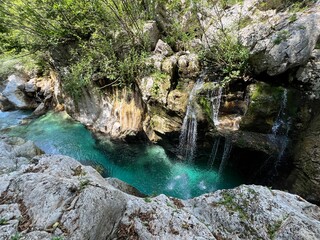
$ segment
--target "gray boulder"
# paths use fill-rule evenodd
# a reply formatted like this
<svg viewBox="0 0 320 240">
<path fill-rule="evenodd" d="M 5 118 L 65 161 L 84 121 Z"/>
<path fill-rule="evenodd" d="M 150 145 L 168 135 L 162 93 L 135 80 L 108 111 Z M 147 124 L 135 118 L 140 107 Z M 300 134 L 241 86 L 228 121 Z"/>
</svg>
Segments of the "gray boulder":
<svg viewBox="0 0 320 240">
<path fill-rule="evenodd" d="M 320 35 L 320 27 L 318 23 L 320 20 L 320 14 L 316 7 L 306 12 L 301 12 L 293 14 L 287 12 L 270 17 L 267 22 L 263 22 L 250 25 L 241 30 L 240 35 L 241 42 L 250 49 L 251 59 L 256 73 L 266 72 L 271 76 L 280 74 L 291 68 L 306 64 L 310 57 Z"/>
<path fill-rule="evenodd" d="M 320 97 L 320 49 L 314 49 L 311 55 L 311 57 L 309 61 L 306 65 L 300 67 L 297 72 L 296 77 L 299 82 L 304 85 L 309 85 L 309 90 L 308 95 L 313 99 L 319 99 Z"/>
<path fill-rule="evenodd" d="M 33 142 L 24 140 L 24 139 L 16 137 L 0 136 L 0 174 L 3 173 L 14 171 L 20 168 L 22 165 L 29 164 L 31 159 L 36 156 L 42 153 L 42 152 L 39 148 L 35 146 Z"/>
<path fill-rule="evenodd" d="M 160 54 L 164 56 L 169 56 L 173 54 L 173 50 L 171 48 L 167 43 L 160 39 L 159 39 L 157 43 L 155 48 L 154 53 L 156 53 Z"/>
<path fill-rule="evenodd" d="M 32 109 L 36 107 L 36 102 L 35 104 L 34 99 L 31 99 L 26 96 L 24 92 L 25 83 L 24 79 L 20 77 L 17 75 L 10 75 L 8 78 L 8 82 L 5 88 L 2 93 L 1 102 L 4 107 L 5 107 L 10 103 L 14 108 L 15 109 Z"/>
<path fill-rule="evenodd" d="M 156 21 L 149 21 L 145 23 L 143 27 L 143 32 L 149 42 L 150 50 L 153 51 L 157 43 L 160 38 L 160 32 L 157 26 Z"/>
</svg>

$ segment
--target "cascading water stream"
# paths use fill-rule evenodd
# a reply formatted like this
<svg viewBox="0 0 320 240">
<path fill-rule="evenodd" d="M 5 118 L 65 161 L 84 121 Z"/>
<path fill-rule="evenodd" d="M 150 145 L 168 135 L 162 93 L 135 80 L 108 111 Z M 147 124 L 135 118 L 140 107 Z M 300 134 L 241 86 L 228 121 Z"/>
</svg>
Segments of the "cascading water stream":
<svg viewBox="0 0 320 240">
<path fill-rule="evenodd" d="M 219 87 L 215 89 L 211 92 L 210 102 L 211 100 L 212 114 L 212 120 L 215 126 L 217 126 L 219 124 L 218 113 L 219 115 L 219 110 L 221 102 L 222 90 L 224 89 L 221 87 Z"/>
<path fill-rule="evenodd" d="M 277 159 L 274 165 L 275 171 L 277 174 L 277 170 L 282 160 L 286 149 L 289 142 L 288 135 L 291 126 L 291 122 L 290 118 L 286 115 L 286 111 L 288 98 L 288 92 L 286 88 L 283 92 L 282 99 L 279 111 L 276 119 L 272 127 L 272 129 L 271 140 L 279 146 L 279 150 L 278 154 Z"/>
<path fill-rule="evenodd" d="M 186 114 L 183 121 L 181 132 L 179 139 L 179 146 L 178 148 L 180 155 L 188 161 L 192 161 L 194 157 L 195 151 L 196 153 L 197 130 L 197 115 L 195 99 L 197 93 L 199 89 L 201 89 L 203 85 L 203 79 L 199 78 L 197 82 L 195 84 L 189 96 Z"/>
<path fill-rule="evenodd" d="M 232 148 L 232 144 L 231 139 L 226 137 L 225 140 L 224 146 L 224 150 L 221 161 L 219 168 L 218 174 L 218 178 L 221 178 L 223 172 L 227 164 Z"/>
<path fill-rule="evenodd" d="M 219 137 L 215 139 L 211 152 L 209 159 L 209 164 L 208 164 L 210 168 L 211 170 L 213 166 L 216 161 L 217 157 L 217 155 L 219 147 L 221 137 Z"/>
<path fill-rule="evenodd" d="M 285 126 L 286 125 L 285 118 L 285 111 L 287 104 L 287 89 L 285 89 L 282 96 L 282 99 L 279 112 L 275 122 L 274 123 L 272 127 L 272 136 L 275 137 L 279 134 L 279 130 Z"/>
<path fill-rule="evenodd" d="M 279 147 L 279 151 L 278 160 L 279 162 L 282 158 L 288 143 L 288 135 L 290 128 L 291 123 L 290 118 L 286 117 L 287 98 L 288 93 L 286 88 L 283 93 L 282 99 L 279 112 L 277 117 L 272 128 L 272 132 L 271 139 L 277 143 Z"/>
</svg>

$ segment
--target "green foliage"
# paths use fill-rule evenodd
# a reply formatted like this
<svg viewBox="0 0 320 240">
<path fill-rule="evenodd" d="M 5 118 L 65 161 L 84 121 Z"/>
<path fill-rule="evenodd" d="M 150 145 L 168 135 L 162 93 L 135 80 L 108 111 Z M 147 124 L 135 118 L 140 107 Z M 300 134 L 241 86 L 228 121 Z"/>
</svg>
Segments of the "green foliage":
<svg viewBox="0 0 320 240">
<path fill-rule="evenodd" d="M 145 53 L 134 48 L 131 49 L 126 52 L 118 49 L 116 44 L 111 41 L 103 41 L 102 45 L 93 41 L 83 45 L 79 51 L 80 59 L 74 63 L 70 65 L 70 69 L 69 72 L 63 80 L 65 90 L 75 99 L 77 99 L 81 96 L 84 89 L 93 84 L 94 77 L 98 78 L 101 83 L 97 86 L 102 89 L 109 86 L 115 86 L 122 87 L 129 86 L 134 83 L 136 78 L 144 74 L 148 69 L 144 62 L 146 55 Z"/>
<path fill-rule="evenodd" d="M 221 0 L 220 3 L 223 9 L 226 9 L 236 4 L 242 4 L 243 2 L 243 0 Z"/>
<path fill-rule="evenodd" d="M 61 237 L 55 237 L 51 238 L 51 240 L 63 240 L 65 238 Z"/>
<path fill-rule="evenodd" d="M 274 239 L 275 237 L 276 232 L 279 230 L 283 222 L 283 220 L 277 220 L 279 221 L 275 221 L 273 225 L 269 225 L 267 229 L 268 230 L 268 234 L 270 238 L 270 239 Z"/>
<path fill-rule="evenodd" d="M 149 197 L 145 197 L 144 200 L 147 204 L 148 203 L 152 202 L 152 199 Z"/>
<path fill-rule="evenodd" d="M 296 21 L 297 19 L 297 15 L 298 14 L 294 13 L 289 17 L 289 22 L 291 23 Z"/>
<path fill-rule="evenodd" d="M 20 73 L 26 72 L 35 71 L 39 73 L 42 73 L 47 70 L 47 66 L 44 61 L 44 59 L 42 55 L 38 53 L 30 54 L 28 51 L 24 51 L 19 54 L 9 53 L 8 53 L 0 55 L 0 79 L 5 79 L 11 74 L 17 72 L 22 72 Z"/>
<path fill-rule="evenodd" d="M 282 30 L 284 31 L 280 31 L 277 35 L 278 36 L 274 39 L 273 43 L 277 45 L 284 41 L 286 41 L 288 39 L 289 33 L 287 30 Z"/>
<path fill-rule="evenodd" d="M 80 181 L 80 191 L 84 190 L 89 184 L 90 182 L 90 180 L 85 178 L 82 178 Z"/>
<path fill-rule="evenodd" d="M 250 69 L 249 64 L 249 50 L 245 47 L 241 45 L 235 37 L 231 36 L 231 34 L 224 33 L 216 38 L 214 45 L 212 45 L 209 51 L 205 52 L 204 56 L 204 60 L 206 61 L 208 66 L 212 68 L 223 77 L 222 80 L 221 85 L 224 85 L 230 82 L 239 78 L 245 77 L 248 73 Z"/>
<path fill-rule="evenodd" d="M 224 205 L 229 211 L 233 211 L 238 212 L 240 219 L 245 220 L 249 219 L 248 218 L 247 213 L 246 215 L 245 207 L 247 207 L 249 203 L 247 200 L 243 200 L 243 202 L 241 205 L 239 204 L 234 200 L 235 196 L 229 192 L 228 193 L 227 191 L 222 193 L 223 199 L 223 200 L 219 202 L 219 204 Z"/>
<path fill-rule="evenodd" d="M 16 233 L 12 236 L 11 236 L 10 240 L 18 240 L 22 238 L 21 234 L 18 232 Z"/>
<path fill-rule="evenodd" d="M 303 1 L 297 0 L 264 0 L 259 4 L 258 9 L 265 11 L 267 10 L 274 9 L 279 11 L 285 9 L 290 8 L 288 9 L 292 12 L 297 12 L 302 11 L 309 6 L 310 6 L 317 1 L 315 0 L 301 0 Z"/>
<path fill-rule="evenodd" d="M 4 225 L 8 224 L 8 220 L 4 218 L 0 218 L 0 226 L 3 225 Z"/>
</svg>

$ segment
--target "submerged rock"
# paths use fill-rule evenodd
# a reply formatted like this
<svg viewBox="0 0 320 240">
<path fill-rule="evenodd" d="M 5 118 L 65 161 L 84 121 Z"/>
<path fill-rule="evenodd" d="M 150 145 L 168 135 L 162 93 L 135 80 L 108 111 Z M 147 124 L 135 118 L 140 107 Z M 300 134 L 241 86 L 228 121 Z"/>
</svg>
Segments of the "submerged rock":
<svg viewBox="0 0 320 240">
<path fill-rule="evenodd" d="M 295 195 L 258 186 L 247 186 L 243 185 L 235 189 L 219 191 L 188 200 L 180 200 L 162 195 L 152 198 L 140 198 L 121 191 L 119 189 L 133 190 L 123 182 L 110 179 L 106 181 L 92 167 L 84 166 L 70 157 L 43 155 L 33 158 L 32 164 L 26 165 L 16 171 L 0 176 L 0 218 L 3 222 L 0 226 L 0 239 L 9 239 L 14 236 L 20 235 L 24 239 L 52 239 L 57 236 L 66 239 L 90 239 L 94 240 L 131 238 L 140 239 L 219 239 L 223 238 L 232 239 L 320 239 L 320 208 Z"/>
</svg>

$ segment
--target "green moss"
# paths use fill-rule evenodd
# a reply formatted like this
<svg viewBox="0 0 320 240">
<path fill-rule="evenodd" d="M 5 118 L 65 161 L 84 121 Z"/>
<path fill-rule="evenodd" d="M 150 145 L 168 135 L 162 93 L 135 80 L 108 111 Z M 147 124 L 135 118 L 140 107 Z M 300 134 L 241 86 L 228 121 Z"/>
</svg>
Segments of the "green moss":
<svg viewBox="0 0 320 240">
<path fill-rule="evenodd" d="M 239 22 L 239 27 L 240 29 L 244 28 L 249 25 L 251 24 L 252 20 L 250 16 L 244 16 L 246 17 L 242 17 Z"/>
<path fill-rule="evenodd" d="M 248 220 L 249 219 L 245 211 L 245 208 L 248 207 L 249 203 L 249 201 L 248 200 L 244 198 L 241 204 L 242 206 L 235 201 L 234 200 L 235 196 L 229 192 L 228 191 L 222 192 L 223 200 L 217 203 L 223 205 L 230 211 L 238 212 L 240 219 L 244 220 Z"/>
<path fill-rule="evenodd" d="M 303 11 L 309 7 L 317 1 L 313 0 L 304 0 L 300 1 L 292 0 L 266 0 L 260 2 L 257 8 L 260 10 L 264 11 L 271 10 L 276 10 L 280 11 L 286 9 L 287 7 L 290 11 L 291 12 L 298 12 Z"/>
<path fill-rule="evenodd" d="M 296 21 L 297 19 L 297 15 L 298 14 L 294 13 L 289 17 L 289 22 L 291 23 Z"/>
<path fill-rule="evenodd" d="M 16 233 L 12 236 L 11 236 L 10 240 L 18 240 L 22 238 L 22 235 L 18 232 Z"/>
<path fill-rule="evenodd" d="M 198 98 L 198 102 L 200 105 L 205 114 L 209 117 L 212 115 L 212 111 L 211 104 L 208 98 L 206 97 L 201 96 Z"/>
<path fill-rule="evenodd" d="M 4 225 L 8 224 L 8 220 L 4 218 L 0 218 L 0 226 L 3 225 Z"/>
<path fill-rule="evenodd" d="M 289 36 L 289 31 L 285 30 L 283 30 L 279 32 L 276 37 L 273 41 L 274 44 L 278 45 L 282 42 L 285 41 L 287 41 L 287 40 Z"/>
<path fill-rule="evenodd" d="M 236 4 L 243 4 L 243 0 L 224 0 L 220 1 L 220 2 L 223 9 L 226 9 Z"/>
<path fill-rule="evenodd" d="M 269 104 L 271 103 L 275 103 L 280 101 L 282 97 L 283 89 L 282 87 L 275 87 L 268 84 L 262 83 L 258 83 L 255 85 L 255 89 L 252 92 L 251 97 L 251 101 L 253 101 L 253 103 L 257 103 L 262 100 L 264 104 L 266 101 L 270 101 Z"/>
<path fill-rule="evenodd" d="M 270 239 L 274 239 L 275 237 L 276 232 L 279 230 L 283 222 L 283 220 L 279 220 L 275 222 L 274 223 L 274 224 L 268 226 L 267 228 L 268 234 L 270 238 Z"/>
<path fill-rule="evenodd" d="M 153 200 L 149 197 L 145 197 L 144 200 L 146 203 L 151 203 L 152 201 Z"/>
</svg>

